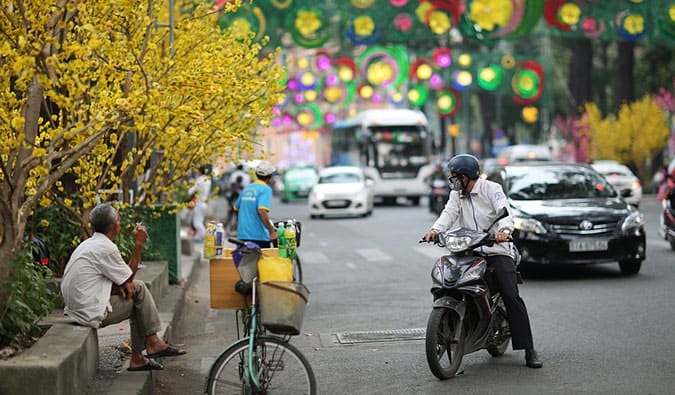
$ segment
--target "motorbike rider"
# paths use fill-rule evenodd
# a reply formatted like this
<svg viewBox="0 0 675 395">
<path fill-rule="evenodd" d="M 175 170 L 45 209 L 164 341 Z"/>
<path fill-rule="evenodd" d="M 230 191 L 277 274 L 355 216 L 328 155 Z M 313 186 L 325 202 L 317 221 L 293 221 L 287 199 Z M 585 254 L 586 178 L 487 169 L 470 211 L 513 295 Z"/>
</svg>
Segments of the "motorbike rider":
<svg viewBox="0 0 675 395">
<path fill-rule="evenodd" d="M 444 209 L 429 231 L 424 236 L 425 241 L 435 241 L 439 233 L 446 230 L 462 227 L 484 231 L 496 218 L 504 206 L 511 213 L 508 201 L 500 185 L 494 182 L 481 179 L 479 162 L 473 155 L 463 154 L 454 156 L 447 166 L 451 175 L 448 179 L 452 189 L 449 199 Z M 510 215 L 496 223 L 495 245 L 491 247 L 480 247 L 487 256 L 486 261 L 494 268 L 500 293 L 505 305 L 512 334 L 512 346 L 514 350 L 525 349 L 526 365 L 531 368 L 541 368 L 543 365 L 534 348 L 531 328 L 525 303 L 519 294 L 517 282 L 516 265 L 514 259 L 516 255 L 515 246 L 507 241 L 514 227 L 513 217 Z"/>
<path fill-rule="evenodd" d="M 441 163 L 437 163 L 434 167 L 433 171 L 425 180 L 429 188 L 428 196 L 429 204 L 429 210 L 433 212 L 432 202 L 434 195 L 434 180 L 442 180 L 445 185 L 446 181 L 446 175 L 444 171 Z"/>
</svg>

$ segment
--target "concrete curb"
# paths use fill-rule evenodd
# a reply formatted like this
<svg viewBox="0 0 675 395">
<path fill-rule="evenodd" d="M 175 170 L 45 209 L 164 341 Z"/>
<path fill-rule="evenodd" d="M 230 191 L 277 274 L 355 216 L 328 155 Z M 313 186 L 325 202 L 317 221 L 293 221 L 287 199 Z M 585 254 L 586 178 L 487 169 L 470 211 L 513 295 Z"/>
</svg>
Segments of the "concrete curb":
<svg viewBox="0 0 675 395">
<path fill-rule="evenodd" d="M 190 256 L 185 254 L 181 258 L 184 276 L 184 281 L 178 285 L 167 285 L 167 291 L 164 296 L 156 300 L 162 326 L 159 336 L 167 342 L 171 342 L 174 337 L 175 322 L 182 312 L 185 294 L 193 280 L 195 271 L 194 266 L 201 263 L 201 256 L 196 253 Z M 126 370 L 129 362 L 127 358 L 121 368 L 106 372 L 98 372 L 96 379 L 89 387 L 86 393 L 91 394 L 121 395 L 136 394 L 153 394 L 154 376 L 152 371 L 144 372 L 130 372 Z M 114 333 L 116 328 L 112 328 L 110 332 L 108 342 L 119 340 L 120 336 Z M 100 339 L 98 343 L 105 343 L 105 339 Z M 125 340 L 128 341 L 128 332 L 126 332 Z M 122 324 L 128 326 L 125 320 Z M 169 284 L 167 280 L 164 284 Z"/>
</svg>

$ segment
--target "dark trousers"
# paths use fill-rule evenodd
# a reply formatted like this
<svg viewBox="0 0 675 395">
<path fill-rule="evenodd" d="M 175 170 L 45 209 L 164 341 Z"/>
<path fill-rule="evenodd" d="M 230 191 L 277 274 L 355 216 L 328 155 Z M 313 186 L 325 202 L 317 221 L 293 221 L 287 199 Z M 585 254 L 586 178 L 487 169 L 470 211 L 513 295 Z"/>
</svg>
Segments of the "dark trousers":
<svg viewBox="0 0 675 395">
<path fill-rule="evenodd" d="M 242 241 L 254 242 L 255 243 L 261 248 L 271 248 L 272 243 L 270 242 L 272 241 L 259 240 L 239 239 Z"/>
<path fill-rule="evenodd" d="M 487 257 L 487 263 L 494 268 L 497 281 L 497 286 L 506 307 L 512 338 L 512 348 L 515 350 L 533 348 L 533 339 L 528 314 L 525 303 L 519 294 L 515 264 L 512 258 L 508 256 L 497 255 Z"/>
</svg>

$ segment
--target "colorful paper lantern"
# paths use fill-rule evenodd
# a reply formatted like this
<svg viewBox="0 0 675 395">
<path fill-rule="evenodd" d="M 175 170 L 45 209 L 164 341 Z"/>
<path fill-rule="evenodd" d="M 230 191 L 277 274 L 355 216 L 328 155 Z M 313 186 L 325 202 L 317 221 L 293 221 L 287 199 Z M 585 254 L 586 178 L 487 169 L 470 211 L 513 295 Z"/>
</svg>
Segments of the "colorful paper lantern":
<svg viewBox="0 0 675 395">
<path fill-rule="evenodd" d="M 419 107 L 423 106 L 426 102 L 428 97 L 428 92 L 427 88 L 422 85 L 416 85 L 408 91 L 408 101 L 412 104 Z"/>
<path fill-rule="evenodd" d="M 469 71 L 465 70 L 458 70 L 454 72 L 453 71 L 452 86 L 459 90 L 464 90 L 470 87 L 473 81 L 473 76 Z"/>
<path fill-rule="evenodd" d="M 480 87 L 484 89 L 489 91 L 493 91 L 497 89 L 501 86 L 503 78 L 503 72 L 502 68 L 494 64 L 490 64 L 490 65 L 479 70 L 478 75 L 477 82 Z"/>
<path fill-rule="evenodd" d="M 459 108 L 460 101 L 460 97 L 457 91 L 453 90 L 442 90 L 437 93 L 437 98 L 436 103 L 439 115 L 445 117 L 452 116 L 456 114 Z"/>
</svg>

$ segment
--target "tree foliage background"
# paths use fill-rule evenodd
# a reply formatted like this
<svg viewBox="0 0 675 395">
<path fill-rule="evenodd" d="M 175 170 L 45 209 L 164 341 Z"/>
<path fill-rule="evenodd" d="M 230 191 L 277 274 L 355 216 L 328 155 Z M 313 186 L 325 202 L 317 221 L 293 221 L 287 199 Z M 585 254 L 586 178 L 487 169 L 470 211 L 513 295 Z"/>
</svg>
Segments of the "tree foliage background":
<svg viewBox="0 0 675 395">
<path fill-rule="evenodd" d="M 219 157 L 233 159 L 246 152 L 263 156 L 254 132 L 271 118 L 273 108 L 282 98 L 280 81 L 282 71 L 273 61 L 274 54 L 261 56 L 262 46 L 221 31 L 215 22 L 216 14 L 208 2 L 191 2 L 176 5 L 175 40 L 165 26 L 169 21 L 169 0 L 104 0 L 93 2 L 62 0 L 10 0 L 0 7 L 0 183 L 0 286 L 11 276 L 10 263 L 21 248 L 27 220 L 37 206 L 56 205 L 81 224 L 84 233 L 89 210 L 96 202 L 98 191 L 121 189 L 123 198 L 136 182 L 141 203 L 155 203 L 170 196 L 190 169 Z M 241 5 L 241 0 L 226 3 L 225 13 L 235 10 Z M 0 288 L 0 307 L 7 298 L 6 288 Z"/>
</svg>

